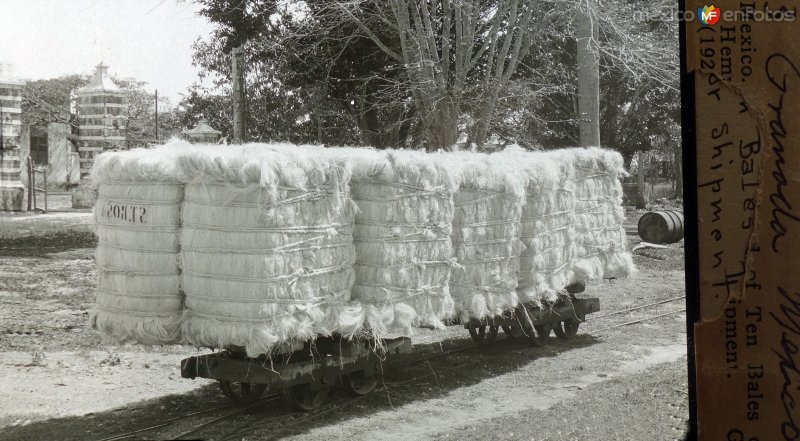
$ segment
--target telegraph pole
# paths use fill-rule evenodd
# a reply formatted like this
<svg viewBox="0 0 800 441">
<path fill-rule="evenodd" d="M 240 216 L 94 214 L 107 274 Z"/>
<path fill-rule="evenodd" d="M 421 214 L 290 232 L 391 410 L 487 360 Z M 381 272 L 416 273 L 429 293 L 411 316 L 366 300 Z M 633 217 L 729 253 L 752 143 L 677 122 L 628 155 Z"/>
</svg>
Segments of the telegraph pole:
<svg viewBox="0 0 800 441">
<path fill-rule="evenodd" d="M 3 180 L 3 173 L 4 151 L 4 125 L 3 119 L 2 104 L 0 104 L 0 184 Z"/>
<path fill-rule="evenodd" d="M 158 131 L 158 91 L 156 88 L 155 93 L 155 138 L 157 142 L 159 140 Z"/>
<path fill-rule="evenodd" d="M 599 119 L 600 115 L 599 68 L 598 26 L 595 19 L 592 15 L 593 2 L 586 2 L 585 6 L 576 14 L 577 24 L 577 38 L 578 100 L 580 143 L 581 147 L 600 146 L 600 136 Z"/>
<path fill-rule="evenodd" d="M 246 113 L 245 106 L 246 102 L 245 91 L 245 68 L 243 48 L 241 44 L 232 50 L 232 69 L 233 91 L 233 132 L 234 142 L 246 142 Z"/>
</svg>

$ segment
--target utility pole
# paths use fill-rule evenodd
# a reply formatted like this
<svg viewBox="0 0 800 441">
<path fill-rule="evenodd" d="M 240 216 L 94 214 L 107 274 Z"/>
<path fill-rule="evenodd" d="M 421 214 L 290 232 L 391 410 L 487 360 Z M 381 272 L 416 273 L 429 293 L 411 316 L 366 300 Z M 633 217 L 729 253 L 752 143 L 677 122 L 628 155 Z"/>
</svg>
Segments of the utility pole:
<svg viewBox="0 0 800 441">
<path fill-rule="evenodd" d="M 156 88 L 155 93 L 155 138 L 157 142 L 159 140 L 158 131 L 158 91 Z"/>
<path fill-rule="evenodd" d="M 4 125 L 3 119 L 2 104 L 0 104 L 0 183 L 4 182 L 3 181 L 3 174 L 4 150 Z"/>
<path fill-rule="evenodd" d="M 236 47 L 232 51 L 233 109 L 233 132 L 234 142 L 246 142 L 246 111 L 245 106 L 246 102 L 245 98 L 245 67 L 243 49 L 241 45 Z"/>
<path fill-rule="evenodd" d="M 600 110 L 599 75 L 599 33 L 597 23 L 592 15 L 591 0 L 580 6 L 576 15 L 577 23 L 577 57 L 578 79 L 578 91 L 579 99 L 578 103 L 580 142 L 581 147 L 600 146 L 600 130 L 599 126 Z"/>
</svg>

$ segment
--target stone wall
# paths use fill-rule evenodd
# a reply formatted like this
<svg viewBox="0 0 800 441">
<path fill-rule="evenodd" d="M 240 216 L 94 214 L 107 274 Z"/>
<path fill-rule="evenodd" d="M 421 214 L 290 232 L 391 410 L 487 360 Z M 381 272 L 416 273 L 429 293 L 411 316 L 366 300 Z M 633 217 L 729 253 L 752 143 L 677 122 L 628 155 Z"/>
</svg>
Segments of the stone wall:
<svg viewBox="0 0 800 441">
<path fill-rule="evenodd" d="M 51 188 L 64 188 L 71 184 L 77 184 L 77 180 L 71 181 L 72 177 L 72 166 L 71 162 L 75 159 L 70 155 L 75 151 L 68 137 L 71 131 L 69 125 L 64 123 L 52 123 L 48 125 L 48 161 L 49 167 L 47 175 L 48 179 L 48 186 Z"/>
<path fill-rule="evenodd" d="M 72 208 L 93 208 L 94 205 L 97 199 L 97 190 L 90 185 L 90 178 L 86 177 L 80 181 L 79 185 L 71 190 L 72 196 Z"/>
</svg>

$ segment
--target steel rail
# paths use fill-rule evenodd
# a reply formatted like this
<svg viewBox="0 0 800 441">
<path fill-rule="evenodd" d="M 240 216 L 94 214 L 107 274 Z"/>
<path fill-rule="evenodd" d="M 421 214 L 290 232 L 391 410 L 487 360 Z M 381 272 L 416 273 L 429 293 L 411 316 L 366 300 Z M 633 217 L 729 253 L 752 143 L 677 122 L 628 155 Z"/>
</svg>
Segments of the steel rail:
<svg viewBox="0 0 800 441">
<path fill-rule="evenodd" d="M 678 313 L 687 311 L 683 308 L 666 313 L 654 316 L 647 317 L 640 319 L 623 323 L 617 324 L 603 328 L 595 330 L 591 330 L 588 332 L 595 333 L 602 332 L 608 330 L 620 327 L 643 323 L 643 322 L 652 320 L 672 315 Z"/>
<path fill-rule="evenodd" d="M 586 321 L 599 319 L 628 312 L 637 310 L 644 309 L 654 306 L 672 302 L 678 300 L 685 299 L 686 297 L 685 295 L 683 296 L 677 297 L 642 306 L 630 308 L 623 310 L 611 312 L 603 315 L 595 316 L 590 316 Z"/>
</svg>

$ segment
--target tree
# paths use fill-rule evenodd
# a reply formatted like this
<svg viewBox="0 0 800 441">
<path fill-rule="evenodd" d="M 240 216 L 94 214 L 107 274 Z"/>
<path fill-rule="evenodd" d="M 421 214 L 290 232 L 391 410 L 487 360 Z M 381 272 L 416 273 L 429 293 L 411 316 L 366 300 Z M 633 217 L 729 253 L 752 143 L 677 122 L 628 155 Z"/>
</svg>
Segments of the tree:
<svg viewBox="0 0 800 441">
<path fill-rule="evenodd" d="M 284 30 L 281 44 L 277 46 L 287 85 L 309 94 L 310 114 L 317 128 L 318 139 L 321 143 L 325 127 L 348 125 L 359 130 L 342 134 L 346 137 L 338 142 L 352 142 L 379 147 L 397 147 L 407 144 L 415 118 L 405 71 L 360 30 L 357 23 L 347 20 L 333 27 L 326 12 L 331 4 L 323 0 L 306 1 L 307 9 L 300 19 L 287 16 L 282 22 Z M 384 27 L 373 31 L 376 38 L 389 39 L 394 33 L 393 29 Z"/>
<path fill-rule="evenodd" d="M 247 139 L 247 110 L 246 81 L 245 45 L 251 40 L 257 37 L 263 32 L 269 32 L 269 26 L 263 26 L 277 10 L 277 2 L 273 1 L 223 0 L 201 0 L 197 2 L 204 6 L 199 13 L 220 26 L 215 32 L 221 40 L 224 53 L 230 55 L 233 114 L 233 138 L 238 141 L 243 141 Z"/>
<path fill-rule="evenodd" d="M 520 60 L 525 57 L 535 39 L 549 22 L 555 10 L 546 2 L 529 2 L 518 0 L 481 1 L 477 0 L 449 1 L 411 1 L 407 0 L 365 1 L 351 2 L 335 1 L 315 16 L 317 23 L 328 23 L 326 29 L 348 22 L 356 24 L 362 36 L 366 36 L 396 63 L 402 66 L 408 78 L 407 84 L 416 113 L 416 136 L 418 143 L 431 148 L 449 148 L 456 142 L 459 120 L 466 107 L 463 99 L 468 90 L 473 89 L 478 105 L 471 106 L 473 120 L 469 132 L 471 142 L 481 146 L 486 140 L 501 92 L 514 74 Z M 378 36 L 378 29 L 392 29 L 394 35 L 387 39 Z"/>
<path fill-rule="evenodd" d="M 249 25 L 260 26 L 244 46 L 248 69 L 249 127 L 253 138 L 334 144 L 366 144 L 381 147 L 414 146 L 449 147 L 459 133 L 466 133 L 477 145 L 490 134 L 530 147 L 561 147 L 579 144 L 579 113 L 577 107 L 577 22 L 572 18 L 581 7 L 590 12 L 598 29 L 596 37 L 601 78 L 600 127 L 603 143 L 621 150 L 627 162 L 647 141 L 635 133 L 637 126 L 652 126 L 658 137 L 669 124 L 659 127 L 640 111 L 627 112 L 633 106 L 643 109 L 649 106 L 676 108 L 675 95 L 665 91 L 677 91 L 677 48 L 665 43 L 677 38 L 672 24 L 626 19 L 633 15 L 628 0 L 535 2 L 488 0 L 340 1 L 310 0 L 303 2 L 263 1 L 259 8 L 274 12 L 262 21 L 248 21 Z M 195 46 L 195 61 L 203 70 L 203 87 L 198 86 L 199 95 L 210 99 L 230 93 L 230 58 L 224 50 L 224 38 L 216 34 Z M 657 0 L 652 6 L 658 9 L 669 2 Z M 635 95 L 638 87 L 649 92 Z M 222 22 L 222 32 L 230 26 Z"/>
<path fill-rule="evenodd" d="M 72 91 L 86 84 L 90 80 L 88 76 L 74 74 L 51 79 L 29 81 L 25 83 L 22 93 L 22 123 L 27 124 L 45 126 L 52 122 L 66 123 L 75 128 L 77 122 L 72 112 L 74 101 Z"/>
<path fill-rule="evenodd" d="M 672 157 L 674 162 L 674 177 L 676 181 L 676 196 L 683 192 L 678 183 L 682 178 L 680 167 L 680 101 L 678 85 L 678 22 L 660 19 L 665 16 L 675 16 L 675 4 L 661 0 L 648 5 L 648 10 L 655 14 L 654 19 L 640 20 L 612 20 L 616 16 L 634 16 L 631 5 L 621 0 L 616 0 L 602 10 L 594 9 L 600 17 L 601 28 L 611 29 L 605 36 L 607 43 L 601 46 L 601 53 L 607 66 L 601 80 L 603 87 L 603 120 L 601 124 L 601 133 L 605 144 L 618 149 L 625 159 L 625 163 L 630 167 L 635 156 L 640 158 L 642 177 L 646 168 L 644 163 L 655 149 L 663 157 Z M 639 185 L 640 206 L 645 203 L 644 185 Z"/>
<path fill-rule="evenodd" d="M 353 33 L 358 30 L 351 24 L 332 28 L 326 36 L 321 29 L 314 29 L 308 22 L 313 14 L 298 12 L 297 5 L 267 1 L 251 5 L 252 1 L 236 3 L 248 11 L 247 38 L 243 45 L 247 69 L 247 96 L 249 136 L 255 139 L 344 144 L 399 145 L 408 129 L 406 106 L 393 100 L 397 95 L 384 93 L 398 84 L 386 70 L 386 59 L 368 39 L 356 37 Z M 201 81 L 191 89 L 215 102 L 217 97 L 231 94 L 232 76 L 228 41 L 233 40 L 234 22 L 225 14 L 229 2 L 222 0 L 201 0 L 205 15 L 219 27 L 209 39 L 196 42 L 194 60 L 201 69 Z M 325 1 L 311 0 L 303 4 L 311 11 L 326 7 Z M 221 131 L 227 124 L 217 123 Z M 189 105 L 200 103 L 195 99 Z M 390 94 L 393 101 L 385 99 Z"/>
<path fill-rule="evenodd" d="M 338 122 L 355 121 L 361 141 L 379 146 L 424 145 L 434 148 L 450 147 L 455 141 L 460 124 L 464 126 L 464 116 L 468 114 L 470 139 L 480 145 L 486 139 L 503 89 L 515 72 L 519 61 L 531 48 L 534 38 L 544 36 L 542 31 L 554 9 L 544 3 L 531 5 L 523 0 L 438 2 L 395 0 L 388 3 L 376 1 L 338 2 L 311 0 L 293 10 L 269 9 L 274 12 L 258 31 L 249 30 L 254 36 L 250 41 L 258 43 L 249 48 L 248 68 L 268 66 L 275 67 L 269 74 L 279 78 L 269 82 L 279 90 L 301 83 L 305 86 L 293 101 L 307 111 L 306 118 L 314 121 L 319 114 L 331 115 Z M 209 71 L 228 78 L 228 71 L 215 60 Z M 209 51 L 196 50 L 196 60 L 201 65 L 207 62 Z M 220 33 L 232 28 L 229 19 L 219 19 Z M 214 39 L 199 44 L 205 49 L 215 46 Z M 219 4 L 222 0 L 202 0 L 201 4 Z M 217 15 L 208 14 L 215 22 Z"/>
<path fill-rule="evenodd" d="M 232 124 L 230 100 L 229 95 L 211 94 L 197 86 L 193 86 L 189 91 L 181 100 L 178 107 L 180 110 L 176 113 L 179 117 L 181 126 L 187 128 L 195 127 L 201 118 L 205 118 L 210 126 L 220 131 L 223 138 L 231 139 L 232 135 Z"/>
<path fill-rule="evenodd" d="M 25 124 L 45 126 L 53 122 L 70 124 L 73 130 L 77 129 L 76 98 L 73 92 L 88 83 L 90 76 L 73 74 L 57 78 L 30 81 L 25 84 L 22 95 L 22 119 Z M 128 112 L 128 137 L 132 140 L 155 140 L 155 96 L 144 89 L 146 83 L 133 79 L 124 79 L 114 78 L 115 83 L 128 92 L 129 107 Z M 166 139 L 180 133 L 185 126 L 167 98 L 159 97 L 159 139 Z"/>
<path fill-rule="evenodd" d="M 128 92 L 128 110 L 127 135 L 130 142 L 157 142 L 180 134 L 184 128 L 178 115 L 167 97 L 159 96 L 158 133 L 158 140 L 156 136 L 155 95 L 143 89 L 147 83 L 133 79 L 124 79 L 114 78 L 114 82 L 122 89 Z"/>
</svg>

